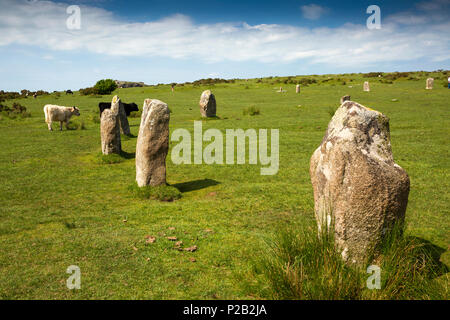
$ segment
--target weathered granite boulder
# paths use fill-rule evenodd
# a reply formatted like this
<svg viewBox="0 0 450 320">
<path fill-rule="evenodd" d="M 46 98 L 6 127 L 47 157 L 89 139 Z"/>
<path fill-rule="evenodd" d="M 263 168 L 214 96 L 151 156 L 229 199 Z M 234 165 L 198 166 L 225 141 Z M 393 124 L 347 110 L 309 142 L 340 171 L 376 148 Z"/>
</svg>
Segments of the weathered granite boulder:
<svg viewBox="0 0 450 320">
<path fill-rule="evenodd" d="M 349 95 L 344 95 L 346 96 L 342 96 L 340 100 L 341 105 L 342 104 L 346 101 L 351 101 L 351 96 Z"/>
<path fill-rule="evenodd" d="M 363 90 L 366 92 L 370 92 L 370 86 L 368 81 L 365 81 L 363 86 Z"/>
<path fill-rule="evenodd" d="M 201 115 L 203 117 L 215 117 L 216 115 L 216 102 L 215 97 L 210 90 L 205 90 L 202 94 L 199 102 Z"/>
<path fill-rule="evenodd" d="M 433 89 L 434 79 L 435 78 L 428 78 L 426 81 L 426 89 L 429 90 Z"/>
<path fill-rule="evenodd" d="M 125 110 L 124 106 L 119 97 L 118 96 L 114 96 L 111 103 L 111 110 L 118 115 L 120 125 L 120 129 L 123 135 L 131 135 L 130 127 L 129 124 Z"/>
<path fill-rule="evenodd" d="M 166 183 L 166 158 L 169 147 L 169 129 L 170 111 L 166 103 L 155 99 L 146 99 L 144 102 L 139 133 L 137 141 L 136 152 L 136 180 L 139 187 L 165 185 Z"/>
<path fill-rule="evenodd" d="M 405 170 L 394 162 L 390 142 L 389 119 L 379 112 L 372 110 L 352 101 L 346 101 L 338 109 L 330 122 L 321 144 L 311 157 L 310 166 L 310 174 L 314 192 L 315 210 L 316 219 L 319 227 L 319 231 L 326 227 L 330 233 L 334 231 L 336 243 L 344 259 L 350 263 L 361 263 L 375 251 L 385 235 L 391 231 L 394 224 L 403 224 L 410 186 L 409 178 Z"/>
<path fill-rule="evenodd" d="M 121 154 L 121 145 L 120 128 L 118 116 L 113 110 L 109 109 L 105 109 L 101 116 L 100 131 L 101 129 L 101 137 L 102 153 L 105 155 L 114 154 Z"/>
</svg>

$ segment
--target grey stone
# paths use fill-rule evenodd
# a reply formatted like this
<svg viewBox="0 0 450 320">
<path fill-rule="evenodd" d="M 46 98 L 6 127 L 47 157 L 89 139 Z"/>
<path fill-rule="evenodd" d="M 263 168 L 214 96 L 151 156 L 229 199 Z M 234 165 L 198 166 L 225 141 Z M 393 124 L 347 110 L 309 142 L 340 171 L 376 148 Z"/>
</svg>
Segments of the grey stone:
<svg viewBox="0 0 450 320">
<path fill-rule="evenodd" d="M 202 94 L 199 103 L 201 115 L 203 117 L 215 117 L 216 115 L 216 102 L 214 94 L 209 90 L 205 90 Z"/>
<path fill-rule="evenodd" d="M 394 162 L 390 140 L 389 119 L 379 112 L 365 107 L 353 101 L 346 101 L 336 112 L 329 124 L 321 144 L 315 151 L 311 158 L 310 165 L 310 174 L 314 192 L 315 210 L 316 219 L 320 230 L 326 227 L 329 232 L 334 232 L 335 240 L 344 260 L 350 263 L 363 263 L 372 253 L 376 253 L 377 246 L 392 229 L 394 225 L 403 223 L 407 205 L 410 186 L 410 181 L 406 171 Z"/>
<path fill-rule="evenodd" d="M 144 103 L 136 149 L 136 180 L 139 187 L 165 185 L 166 183 L 166 158 L 169 147 L 169 129 L 170 111 L 166 103 L 155 99 L 146 99 Z"/>
<path fill-rule="evenodd" d="M 121 145 L 120 128 L 118 116 L 113 110 L 109 109 L 105 109 L 102 114 L 100 127 L 101 131 L 101 139 L 102 153 L 105 155 L 114 154 L 121 154 Z"/>
</svg>

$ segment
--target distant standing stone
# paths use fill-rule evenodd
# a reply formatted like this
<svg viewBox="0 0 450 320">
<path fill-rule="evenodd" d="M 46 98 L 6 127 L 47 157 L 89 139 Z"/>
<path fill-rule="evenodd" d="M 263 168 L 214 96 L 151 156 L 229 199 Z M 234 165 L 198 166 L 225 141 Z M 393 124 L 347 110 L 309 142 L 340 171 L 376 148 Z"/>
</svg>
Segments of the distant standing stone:
<svg viewBox="0 0 450 320">
<path fill-rule="evenodd" d="M 435 78 L 428 78 L 426 81 L 426 89 L 429 90 L 433 89 L 434 79 Z"/>
<path fill-rule="evenodd" d="M 101 116 L 101 122 L 100 126 L 101 132 L 101 137 L 102 153 L 105 155 L 114 154 L 120 154 L 121 150 L 121 146 L 120 127 L 118 116 L 113 110 L 109 109 L 105 109 Z"/>
<path fill-rule="evenodd" d="M 122 134 L 130 136 L 131 134 L 129 123 L 126 114 L 125 109 L 123 104 L 118 96 L 114 96 L 112 100 L 111 107 L 111 111 L 112 109 L 114 113 L 118 114 L 119 121 Z"/>
<path fill-rule="evenodd" d="M 146 99 L 144 103 L 136 149 L 136 180 L 139 187 L 165 185 L 166 183 L 166 158 L 169 147 L 169 129 L 170 111 L 166 103 L 155 99 Z"/>
<path fill-rule="evenodd" d="M 370 86 L 368 81 L 366 81 L 364 82 L 364 86 L 363 90 L 366 92 L 370 92 Z"/>
<path fill-rule="evenodd" d="M 216 102 L 214 94 L 209 90 L 205 90 L 202 94 L 199 102 L 201 115 L 203 117 L 215 117 L 216 115 Z"/>
<path fill-rule="evenodd" d="M 339 108 L 331 120 L 321 144 L 311 157 L 310 166 L 310 174 L 314 192 L 315 214 L 319 229 L 325 228 L 330 232 L 334 232 L 336 242 L 344 260 L 350 263 L 361 263 L 375 251 L 377 247 L 389 233 L 395 223 L 403 224 L 407 205 L 410 186 L 410 180 L 405 170 L 395 163 L 393 158 L 390 140 L 389 119 L 380 112 L 372 110 L 352 101 L 346 101 Z"/>
<path fill-rule="evenodd" d="M 346 101 L 350 101 L 351 100 L 351 96 L 349 95 L 344 95 L 346 96 L 342 96 L 340 100 L 340 104 L 342 104 Z"/>
<path fill-rule="evenodd" d="M 298 83 L 296 86 L 296 93 L 300 93 L 300 86 Z"/>
</svg>

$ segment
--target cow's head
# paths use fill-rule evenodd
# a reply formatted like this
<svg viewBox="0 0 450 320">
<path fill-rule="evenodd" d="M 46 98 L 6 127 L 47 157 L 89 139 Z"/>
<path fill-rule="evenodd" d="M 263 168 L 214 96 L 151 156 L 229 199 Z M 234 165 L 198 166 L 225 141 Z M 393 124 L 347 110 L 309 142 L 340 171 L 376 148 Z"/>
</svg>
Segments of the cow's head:
<svg viewBox="0 0 450 320">
<path fill-rule="evenodd" d="M 74 106 L 71 108 L 71 112 L 77 116 L 80 116 L 80 113 L 78 108 Z"/>
</svg>

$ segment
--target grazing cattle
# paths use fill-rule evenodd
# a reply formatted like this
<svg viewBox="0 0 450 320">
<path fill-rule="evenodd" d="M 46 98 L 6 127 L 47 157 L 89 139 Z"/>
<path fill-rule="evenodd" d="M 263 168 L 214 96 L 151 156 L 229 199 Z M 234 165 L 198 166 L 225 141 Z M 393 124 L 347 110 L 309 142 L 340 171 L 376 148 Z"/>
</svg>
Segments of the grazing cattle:
<svg viewBox="0 0 450 320">
<path fill-rule="evenodd" d="M 60 121 L 60 129 L 62 132 L 63 121 L 67 127 L 68 123 L 70 119 L 73 115 L 80 116 L 79 108 L 75 107 L 67 107 L 47 104 L 44 108 L 45 117 L 45 121 L 48 125 L 48 129 L 53 132 L 52 125 L 52 121 Z"/>
<path fill-rule="evenodd" d="M 131 115 L 129 114 L 134 111 L 139 111 L 137 104 L 133 103 L 123 103 L 124 107 L 127 117 Z M 100 102 L 99 104 L 100 116 L 105 109 L 110 109 L 111 107 L 111 102 Z"/>
<path fill-rule="evenodd" d="M 71 90 L 67 90 L 66 93 L 66 95 L 69 94 L 73 95 L 73 92 Z"/>
</svg>

